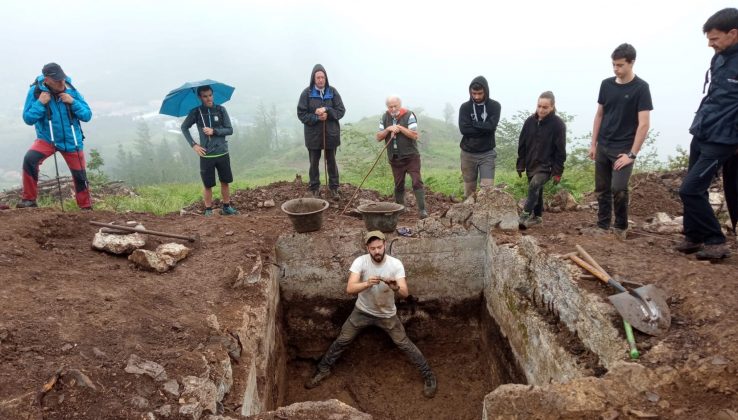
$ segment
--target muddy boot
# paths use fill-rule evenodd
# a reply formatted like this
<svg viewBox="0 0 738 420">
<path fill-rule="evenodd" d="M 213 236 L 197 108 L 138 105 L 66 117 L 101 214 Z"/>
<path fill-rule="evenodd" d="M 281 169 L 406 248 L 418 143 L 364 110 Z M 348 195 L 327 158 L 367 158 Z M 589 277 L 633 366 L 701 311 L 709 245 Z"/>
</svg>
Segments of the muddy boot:
<svg viewBox="0 0 738 420">
<path fill-rule="evenodd" d="M 689 241 L 690 240 L 685 239 L 675 247 L 675 250 L 686 254 L 690 254 L 699 251 L 703 249 L 703 244 Z"/>
<path fill-rule="evenodd" d="M 16 208 L 33 208 L 38 207 L 36 201 L 34 200 L 23 200 L 18 203 L 17 202 Z"/>
<path fill-rule="evenodd" d="M 428 214 L 425 207 L 425 197 L 424 190 L 420 189 L 414 191 L 414 196 L 415 194 L 418 210 L 418 215 L 419 219 L 424 219 L 428 217 Z"/>
<path fill-rule="evenodd" d="M 341 197 L 339 192 L 338 189 L 331 189 L 330 192 L 331 199 L 335 201 L 339 201 Z"/>
<path fill-rule="evenodd" d="M 423 395 L 427 398 L 432 398 L 435 396 L 437 389 L 437 381 L 435 376 L 432 373 L 424 379 L 424 384 Z"/>
<path fill-rule="evenodd" d="M 706 244 L 703 249 L 696 253 L 696 258 L 700 260 L 719 261 L 731 255 L 729 249 L 725 243 L 721 244 Z"/>
<path fill-rule="evenodd" d="M 405 195 L 403 190 L 403 192 L 399 192 L 395 191 L 394 195 L 395 201 L 395 203 L 402 205 L 404 207 L 401 213 L 405 213 L 406 212 Z"/>
<path fill-rule="evenodd" d="M 474 195 L 476 191 L 476 182 L 465 182 L 464 185 L 464 198 L 465 200 Z"/>
<path fill-rule="evenodd" d="M 303 385 L 307 389 L 311 389 L 317 387 L 321 381 L 331 375 L 331 370 L 326 371 L 322 371 L 318 370 L 311 379 L 310 379 Z"/>
</svg>

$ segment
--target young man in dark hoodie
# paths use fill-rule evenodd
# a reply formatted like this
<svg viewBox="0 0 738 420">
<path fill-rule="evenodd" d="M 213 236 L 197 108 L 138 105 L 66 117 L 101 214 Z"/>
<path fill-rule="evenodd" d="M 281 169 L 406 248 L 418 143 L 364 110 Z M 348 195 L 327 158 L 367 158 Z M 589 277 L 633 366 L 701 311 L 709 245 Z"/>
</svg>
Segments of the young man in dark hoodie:
<svg viewBox="0 0 738 420">
<path fill-rule="evenodd" d="M 459 127 L 462 137 L 460 144 L 461 152 L 461 169 L 464 182 L 464 194 L 465 198 L 474 194 L 478 183 L 484 188 L 493 186 L 494 181 L 496 154 L 495 132 L 500 118 L 501 106 L 498 102 L 489 98 L 489 88 L 487 80 L 482 76 L 476 76 L 469 86 L 470 100 L 462 104 L 459 111 Z"/>
<path fill-rule="evenodd" d="M 394 192 L 396 203 L 405 206 L 405 178 L 407 173 L 411 176 L 413 192 L 416 198 L 419 219 L 423 219 L 429 217 L 425 207 L 424 188 L 420 172 L 421 164 L 420 155 L 417 146 L 419 135 L 417 128 L 417 119 L 414 113 L 402 107 L 401 99 L 395 95 L 391 95 L 386 100 L 387 111 L 383 115 L 379 125 L 379 130 L 376 135 L 376 140 L 387 142 L 387 155 L 392 169 L 395 187 Z"/>
<path fill-rule="evenodd" d="M 552 92 L 546 91 L 539 96 L 536 112 L 525 121 L 520 134 L 516 169 L 520 177 L 525 170 L 529 184 L 528 196 L 524 206 L 524 210 L 520 218 L 520 225 L 525 228 L 542 223 L 543 199 L 543 185 L 552 177 L 554 184 L 558 184 L 563 173 L 566 156 L 566 126 L 562 119 L 555 114 L 555 98 Z"/>
<path fill-rule="evenodd" d="M 636 157 L 647 136 L 650 125 L 650 112 L 653 108 L 649 86 L 647 82 L 635 75 L 633 68 L 636 57 L 636 50 L 632 45 L 625 43 L 617 47 L 611 55 L 614 77 L 604 79 L 601 84 L 598 97 L 598 107 L 594 120 L 589 158 L 595 161 L 595 191 L 598 201 L 598 216 L 597 227 L 603 231 L 609 230 L 614 209 L 615 220 L 612 232 L 621 240 L 626 239 L 628 224 L 628 184 Z"/>
<path fill-rule="evenodd" d="M 309 189 L 313 196 L 320 197 L 320 164 L 321 150 L 325 150 L 325 159 L 328 167 L 329 185 L 331 198 L 335 200 L 340 198 L 338 191 L 339 185 L 339 174 L 336 162 L 336 150 L 340 143 L 340 125 L 339 120 L 345 115 L 345 109 L 340 95 L 335 88 L 329 85 L 326 71 L 321 64 L 316 64 L 311 73 L 309 86 L 303 90 L 297 105 L 297 116 L 304 125 L 305 146 L 308 150 L 310 163 L 309 176 Z"/>
<path fill-rule="evenodd" d="M 723 232 L 708 199 L 708 188 L 722 164 L 725 196 L 733 223 L 736 219 L 736 206 L 738 199 L 738 128 L 738 8 L 726 8 L 717 12 L 709 18 L 703 26 L 703 31 L 708 40 L 708 46 L 715 50 L 710 67 L 710 86 L 697 111 L 689 132 L 694 136 L 690 146 L 689 168 L 679 191 L 684 210 L 683 224 L 685 239 L 676 249 L 685 253 L 697 252 L 697 258 L 703 260 L 720 260 L 730 255 Z"/>
</svg>

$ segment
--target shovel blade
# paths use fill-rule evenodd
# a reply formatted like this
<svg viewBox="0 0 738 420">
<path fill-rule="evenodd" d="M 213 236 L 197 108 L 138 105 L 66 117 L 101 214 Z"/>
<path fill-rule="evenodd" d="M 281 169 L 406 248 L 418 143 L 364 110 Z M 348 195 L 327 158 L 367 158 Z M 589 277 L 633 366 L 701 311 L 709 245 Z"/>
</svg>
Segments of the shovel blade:
<svg viewBox="0 0 738 420">
<path fill-rule="evenodd" d="M 654 336 L 659 336 L 667 332 L 670 326 L 671 318 L 669 308 L 666 302 L 665 293 L 660 289 L 652 285 L 647 285 L 638 288 L 630 292 L 624 292 L 609 297 L 609 299 L 623 319 L 629 322 L 633 327 L 642 332 Z"/>
</svg>

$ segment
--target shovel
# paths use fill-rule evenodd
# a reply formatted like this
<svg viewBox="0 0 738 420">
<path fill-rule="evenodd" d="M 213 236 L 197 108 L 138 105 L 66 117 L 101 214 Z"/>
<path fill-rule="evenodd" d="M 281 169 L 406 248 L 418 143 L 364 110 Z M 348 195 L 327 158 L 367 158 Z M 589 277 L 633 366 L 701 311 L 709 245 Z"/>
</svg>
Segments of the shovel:
<svg viewBox="0 0 738 420">
<path fill-rule="evenodd" d="M 659 336 L 667 332 L 671 321 L 670 312 L 663 291 L 655 286 L 649 285 L 642 286 L 630 291 L 626 289 L 618 282 L 575 255 L 569 257 L 581 267 L 588 271 L 605 283 L 610 285 L 620 292 L 609 297 L 609 299 L 623 319 L 642 332 L 654 336 Z"/>
</svg>

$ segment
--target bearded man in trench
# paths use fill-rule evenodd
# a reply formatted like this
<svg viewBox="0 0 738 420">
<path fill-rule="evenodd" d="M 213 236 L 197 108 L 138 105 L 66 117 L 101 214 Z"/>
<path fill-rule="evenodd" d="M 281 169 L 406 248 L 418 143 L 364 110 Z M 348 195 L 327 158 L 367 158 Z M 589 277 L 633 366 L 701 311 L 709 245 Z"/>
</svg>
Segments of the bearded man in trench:
<svg viewBox="0 0 738 420">
<path fill-rule="evenodd" d="M 395 295 L 405 298 L 409 296 L 404 267 L 400 260 L 385 254 L 385 235 L 379 231 L 370 231 L 363 237 L 368 253 L 355 259 L 351 266 L 346 291 L 352 295 L 358 295 L 353 312 L 345 322 L 338 337 L 331 345 L 319 363 L 315 374 L 304 386 L 308 389 L 316 388 L 321 381 L 330 376 L 332 367 L 345 350 L 364 328 L 371 326 L 379 327 L 389 335 L 393 341 L 419 370 L 424 380 L 423 395 L 428 398 L 434 398 L 437 387 L 436 378 L 422 353 L 408 337 L 401 322 L 396 314 Z"/>
</svg>

